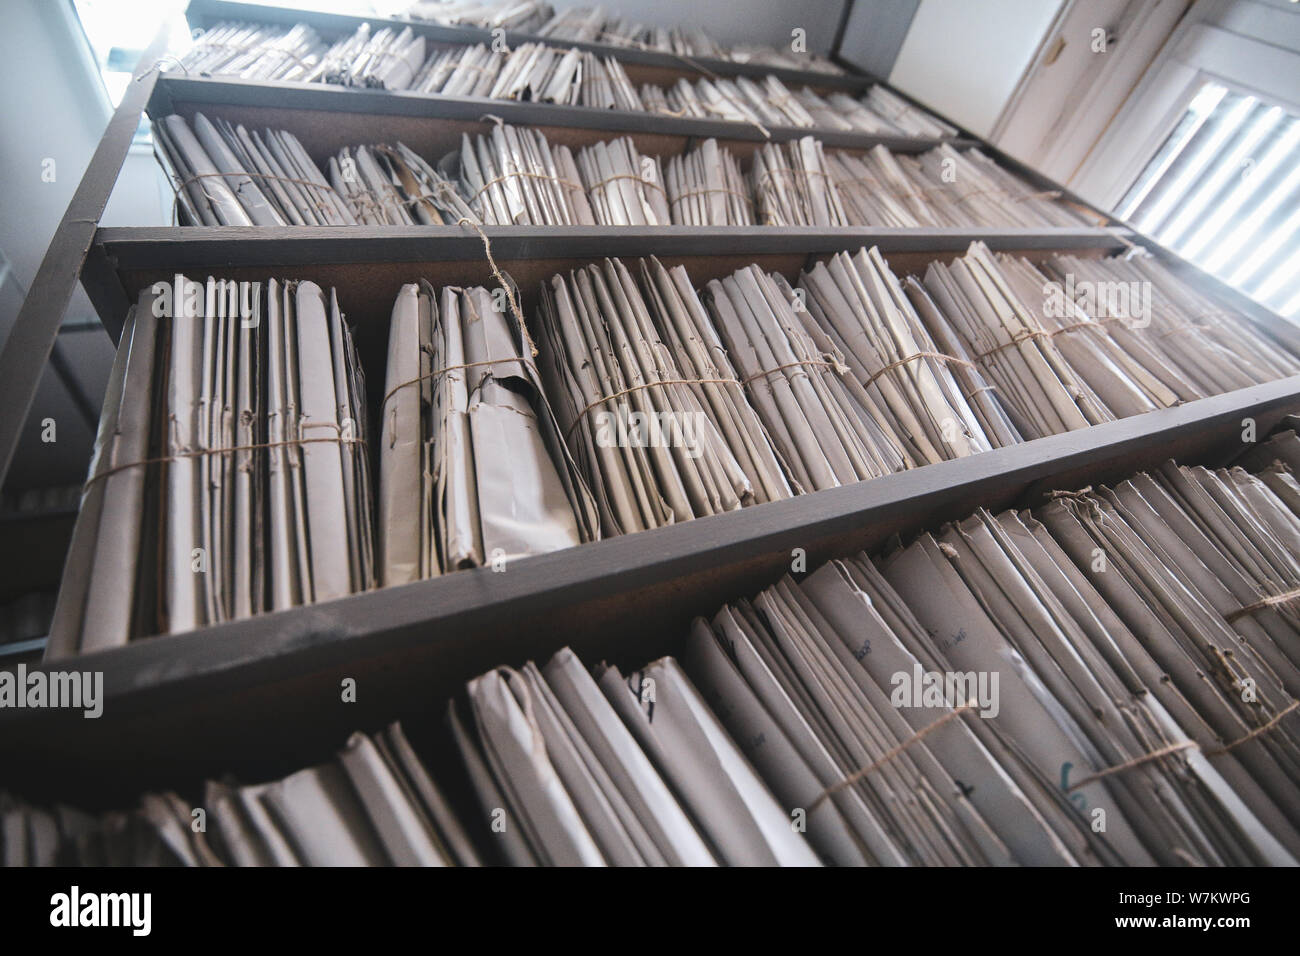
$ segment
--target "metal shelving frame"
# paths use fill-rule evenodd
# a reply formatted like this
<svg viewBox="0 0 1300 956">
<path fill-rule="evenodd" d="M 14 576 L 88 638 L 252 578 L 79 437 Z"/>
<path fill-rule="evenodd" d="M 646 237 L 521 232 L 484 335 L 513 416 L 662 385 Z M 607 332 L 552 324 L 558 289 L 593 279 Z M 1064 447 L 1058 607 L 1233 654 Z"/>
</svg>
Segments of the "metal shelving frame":
<svg viewBox="0 0 1300 956">
<path fill-rule="evenodd" d="M 804 549 L 808 566 L 987 508 L 1033 505 L 1049 490 L 1115 479 L 1170 458 L 1219 464 L 1241 449 L 1242 418 L 1254 418 L 1259 436 L 1300 405 L 1300 375 L 1175 407 L 852 485 L 512 562 L 504 573 L 478 569 L 151 640 L 48 665 L 104 672 L 104 715 L 96 721 L 61 711 L 0 709 L 0 784 L 21 782 L 24 793 L 53 798 L 90 786 L 107 801 L 229 770 L 251 775 L 289 770 L 328 753 L 352 730 L 399 717 L 435 720 L 448 694 L 490 666 L 545 656 L 567 643 L 588 657 L 633 665 L 673 649 L 693 617 L 767 585 L 789 570 L 793 548 Z M 548 105 L 402 94 L 287 83 L 264 84 L 159 73 L 160 35 L 107 129 L 44 261 L 0 360 L 0 478 L 7 467 L 75 282 L 81 280 L 114 340 L 138 288 L 179 271 L 252 278 L 287 275 L 336 286 L 356 334 L 372 388 L 382 382 L 389 307 L 399 284 L 423 276 L 440 283 L 488 281 L 479 235 L 458 227 L 98 228 L 141 112 L 205 110 L 245 122 L 291 128 L 318 160 L 342 145 L 401 137 L 419 151 L 481 126 L 484 112 L 544 129 L 549 137 L 578 144 L 627 132 L 658 153 L 683 150 L 699 136 L 716 136 L 743 153 L 763 140 L 753 127 Z M 791 277 L 816 257 L 877 244 L 900 273 L 960 253 L 974 240 L 1037 258 L 1062 249 L 1100 256 L 1141 243 L 1190 280 L 1300 350 L 1298 328 L 1094 209 L 1104 226 L 1063 229 L 882 229 L 487 227 L 495 258 L 529 291 L 541 277 L 599 257 L 655 255 L 686 266 L 696 283 L 754 261 Z M 349 32 L 364 19 L 210 0 L 194 0 L 188 14 L 196 27 L 226 18 L 309 23 L 325 34 Z M 777 74 L 785 82 L 862 91 L 874 78 L 774 70 L 719 61 L 696 61 L 719 75 Z M 576 44 L 662 74 L 695 75 L 696 66 L 670 55 L 595 44 Z M 437 42 L 483 42 L 489 31 L 421 24 L 415 28 Z M 957 142 L 975 144 L 1043 188 L 1061 188 L 962 130 Z M 340 706 L 339 681 L 358 680 L 358 702 Z M 892 140 L 890 149 L 921 151 L 933 140 Z M 833 144 L 861 150 L 883 140 L 864 137 L 844 144 Z M 531 38 L 509 33 L 511 45 Z"/>
</svg>

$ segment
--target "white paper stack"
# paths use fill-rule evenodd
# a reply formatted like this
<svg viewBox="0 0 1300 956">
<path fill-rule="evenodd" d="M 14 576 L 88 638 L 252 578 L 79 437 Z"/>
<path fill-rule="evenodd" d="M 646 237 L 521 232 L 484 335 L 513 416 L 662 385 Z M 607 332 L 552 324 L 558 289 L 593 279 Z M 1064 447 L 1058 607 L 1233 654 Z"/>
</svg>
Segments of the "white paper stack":
<svg viewBox="0 0 1300 956">
<path fill-rule="evenodd" d="M 664 185 L 664 173 L 657 158 L 640 154 L 630 138 L 624 137 L 615 140 L 593 144 L 580 150 L 577 157 L 577 166 L 597 223 L 614 226 L 651 226 L 672 224 L 669 208 L 669 197 Z"/>
<path fill-rule="evenodd" d="M 264 136 L 219 119 L 215 125 L 201 113 L 196 113 L 192 129 L 183 117 L 172 114 L 153 124 L 158 156 L 176 195 L 177 206 L 191 225 L 334 225 L 356 223 L 348 206 L 330 185 L 295 136 L 285 131 L 266 130 Z"/>
<path fill-rule="evenodd" d="M 568 452 L 521 333 L 501 298 L 482 288 L 444 288 L 440 297 L 428 283 L 404 285 L 393 308 L 385 402 L 381 410 L 379 522 L 379 572 L 383 584 L 390 585 L 573 546 L 599 537 L 597 508 Z"/>
<path fill-rule="evenodd" d="M 513 225 L 596 225 L 577 166 L 567 146 L 551 147 L 542 134 L 529 128 L 497 125 L 488 136 L 463 136 L 459 159 L 459 186 L 469 206 L 484 224 Z"/>
<path fill-rule="evenodd" d="M 500 667 L 468 683 L 466 708 L 451 707 L 450 724 L 486 819 L 506 858 L 515 865 L 818 865 L 817 858 L 672 658 L 664 658 L 625 680 L 615 668 L 600 667 L 595 679 L 566 648 L 540 670 L 530 662 L 520 671 Z"/>
<path fill-rule="evenodd" d="M 914 462 L 887 431 L 886 418 L 866 392 L 850 375 L 841 353 L 781 275 L 769 276 L 753 265 L 728 277 L 708 282 L 704 297 L 721 340 L 779 454 L 794 487 L 805 492 L 881 476 L 909 466 Z"/>
<path fill-rule="evenodd" d="M 245 283 L 209 278 L 205 287 L 178 275 L 164 298 L 147 290 L 129 317 L 112 380 L 47 653 L 51 659 L 118 645 L 138 637 L 190 630 L 266 611 L 336 598 L 374 586 L 363 378 L 336 300 L 311 282 Z"/>
</svg>

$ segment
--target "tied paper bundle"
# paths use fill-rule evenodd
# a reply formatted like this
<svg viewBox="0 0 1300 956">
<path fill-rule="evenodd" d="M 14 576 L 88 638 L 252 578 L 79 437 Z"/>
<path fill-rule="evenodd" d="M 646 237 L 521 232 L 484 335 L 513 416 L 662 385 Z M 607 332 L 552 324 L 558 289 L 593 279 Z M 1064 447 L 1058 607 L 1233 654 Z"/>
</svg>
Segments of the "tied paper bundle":
<svg viewBox="0 0 1300 956">
<path fill-rule="evenodd" d="M 326 83 L 393 90 L 406 90 L 411 86 L 425 61 L 425 38 L 414 34 L 409 26 L 398 30 L 383 28 L 371 34 L 369 24 L 362 24 L 351 37 L 336 44 L 325 57 L 323 76 Z"/>
<path fill-rule="evenodd" d="M 746 178 L 742 175 L 739 163 L 728 149 L 719 147 L 715 139 L 709 138 L 689 152 L 669 158 L 664 172 L 672 224 L 710 226 L 754 225 L 754 204 Z"/>
<path fill-rule="evenodd" d="M 582 149 L 577 156 L 577 166 L 597 224 L 616 226 L 671 225 L 672 221 L 669 210 L 668 195 L 664 188 L 664 176 L 658 158 L 640 155 L 630 137 L 623 137 L 615 140 L 598 142 Z"/>
<path fill-rule="evenodd" d="M 816 125 L 813 117 L 798 99 L 774 76 L 767 76 L 760 84 L 746 77 L 701 79 L 694 86 L 682 78 L 664 92 L 664 104 L 669 112 L 678 115 L 762 125 L 809 128 Z"/>
<path fill-rule="evenodd" d="M 603 526 L 609 534 L 632 532 L 790 496 L 791 491 L 769 439 L 682 268 L 666 270 L 656 260 L 641 263 L 641 286 L 619 260 L 607 260 L 545 282 L 542 292 L 543 377 L 570 448 L 597 497 Z"/>
<path fill-rule="evenodd" d="M 286 80 L 309 81 L 322 78 L 321 65 L 330 48 L 311 27 L 301 23 L 286 29 L 275 26 L 225 21 L 200 34 L 193 46 L 180 60 L 179 69 L 188 74 L 215 76 L 236 76 L 251 80 Z"/>
<path fill-rule="evenodd" d="M 509 822 L 496 841 L 509 864 L 522 866 L 819 865 L 818 858 L 673 657 L 661 658 L 626 678 L 614 667 L 601 666 L 593 676 L 567 647 L 540 668 L 531 661 L 521 669 L 498 668 L 468 682 L 464 703 L 453 702 L 448 712 L 451 729 L 486 823 L 502 808 Z"/>
<path fill-rule="evenodd" d="M 486 136 L 463 136 L 459 159 L 459 186 L 475 216 L 485 225 L 597 225 L 569 147 L 561 146 L 551 147 L 541 133 L 531 129 L 499 124 Z"/>
<path fill-rule="evenodd" d="M 1077 861 L 1132 865 L 1294 864 L 1295 833 L 1249 778 L 1232 767 L 1234 761 L 1214 739 L 1188 701 L 1206 698 L 1206 689 L 1184 685 L 1181 677 L 1195 666 L 1164 670 L 1172 642 L 1152 625 L 1154 608 L 1147 606 L 1141 626 L 1130 631 L 1125 609 L 1113 598 L 1127 587 L 1126 576 L 1113 565 L 1099 574 L 1094 551 L 1065 553 L 1047 529 L 1030 515 L 983 513 L 925 536 L 883 560 L 882 573 L 914 613 L 933 647 L 936 673 L 999 676 L 995 717 L 970 723 L 1020 787 Z M 1107 549 L 1107 558 L 1119 561 L 1120 550 Z M 1090 825 L 1105 816 L 1105 830 Z M 1194 599 L 1175 614 L 1191 612 Z"/>
<path fill-rule="evenodd" d="M 385 402 L 381 410 L 379 524 L 380 536 L 379 572 L 384 585 L 398 584 L 453 571 L 566 548 L 600 537 L 595 503 L 569 455 L 533 364 L 525 335 L 502 304 L 507 300 L 482 288 L 444 288 L 440 297 L 427 282 L 404 285 L 393 308 Z"/>
<path fill-rule="evenodd" d="M 395 146 L 382 145 L 345 148 L 329 161 L 328 172 L 338 194 L 345 198 L 358 223 L 365 225 L 439 225 L 458 224 L 463 218 L 475 223 L 477 218 L 457 192 L 455 186 L 433 167 L 399 141 Z"/>
<path fill-rule="evenodd" d="M 821 142 L 811 137 L 803 137 L 797 141 L 778 144 L 768 143 L 755 152 L 750 174 L 760 222 L 766 225 L 836 227 L 848 224 L 830 173 Z"/>
<path fill-rule="evenodd" d="M 973 147 L 962 152 L 948 144 L 943 144 L 916 157 L 923 196 L 929 204 L 942 212 L 952 225 L 976 225 L 1006 227 L 1076 227 L 1093 220 L 1059 202 L 1059 194 L 1033 187 Z"/>
<path fill-rule="evenodd" d="M 1286 465 L 1272 465 L 1257 477 L 1239 468 L 1218 470 L 1175 466 L 1171 461 L 1152 474 L 1140 474 L 1115 486 L 1061 497 L 1039 510 L 1031 531 L 1070 559 L 1112 610 L 1105 632 L 1152 694 L 1200 748 L 1191 752 L 1208 760 L 1231 784 L 1268 829 L 1294 855 L 1300 854 L 1300 673 L 1300 621 L 1295 600 L 1300 579 L 1300 520 L 1286 502 L 1295 478 Z M 1104 574 L 1094 554 L 1105 555 Z"/>
<path fill-rule="evenodd" d="M 703 295 L 727 355 L 743 378 L 752 403 L 772 439 L 794 488 L 805 493 L 896 472 L 914 463 L 885 428 L 886 416 L 852 377 L 833 341 L 810 317 L 800 298 L 781 276 L 768 276 L 757 266 L 749 266 L 724 279 L 709 281 Z"/>
<path fill-rule="evenodd" d="M 1023 438 L 1054 434 L 1268 381 L 1300 372 L 1300 338 L 1278 329 L 1286 341 L 1274 340 L 1257 327 L 1192 290 L 1148 256 L 1097 260 L 1057 257 L 1044 273 L 1020 258 L 994 255 L 977 242 L 965 256 L 947 265 L 931 264 L 922 285 L 909 280 L 907 292 L 942 351 L 979 366 Z"/>
<path fill-rule="evenodd" d="M 1115 416 L 1059 351 L 1055 339 L 1044 332 L 1030 305 L 1017 296 L 1000 269 L 998 262 L 983 243 L 973 243 L 966 255 L 947 264 L 933 263 L 926 270 L 924 288 L 938 311 L 928 317 L 941 319 L 945 326 L 930 329 L 936 342 L 961 345 L 949 354 L 977 364 L 1021 434 L 1027 440 L 1113 420 Z"/>
<path fill-rule="evenodd" d="M 812 126 L 819 129 L 842 131 L 855 131 L 881 135 L 899 135 L 899 130 L 884 117 L 879 115 L 862 102 L 854 99 L 845 93 L 830 93 L 825 98 L 805 86 L 796 95 L 803 108 L 813 119 Z"/>
<path fill-rule="evenodd" d="M 848 225 L 877 226 L 937 226 L 1046 227 L 1080 226 L 1084 220 L 1059 202 L 1053 194 L 1039 192 L 974 149 L 961 153 L 944 144 L 919 156 L 895 154 L 879 144 L 861 156 L 841 151 L 829 153 L 826 162 Z"/>
<path fill-rule="evenodd" d="M 885 412 L 894 438 L 918 464 L 926 464 L 988 450 L 992 445 L 951 369 L 960 362 L 939 350 L 877 248 L 851 255 L 841 253 L 801 274 L 798 287 L 805 292 L 806 308 L 843 357 L 852 374 Z"/>
<path fill-rule="evenodd" d="M 1282 340 L 1275 341 L 1240 314 L 1227 309 L 1180 280 L 1151 255 L 1145 253 L 1099 260 L 1056 255 L 1046 265 L 1062 301 L 1071 302 L 1103 327 L 1122 353 L 1130 355 L 1182 401 L 1218 394 L 1300 373 L 1300 339 L 1284 325 L 1272 328 Z"/>
<path fill-rule="evenodd" d="M 268 611 L 338 598 L 373 586 L 371 495 L 365 440 L 364 380 L 335 297 L 309 282 L 243 283 L 209 278 L 205 286 L 177 275 L 175 283 L 146 290 L 129 314 L 113 371 L 48 647 L 50 659 L 124 644 L 131 639 L 200 628 Z"/>
<path fill-rule="evenodd" d="M 827 168 L 834 183 L 837 196 L 843 208 L 846 222 L 856 226 L 904 228 L 939 225 L 914 183 L 910 181 L 896 158 L 882 146 L 877 146 L 862 156 L 842 151 L 832 151 L 826 155 Z"/>
<path fill-rule="evenodd" d="M 393 723 L 378 734 L 355 733 L 333 761 L 300 770 L 282 779 L 251 785 L 208 781 L 200 804 L 209 826 L 196 830 L 193 804 L 172 792 L 144 794 L 136 810 L 93 815 L 61 805 L 50 811 L 20 803 L 0 792 L 0 857 L 6 866 L 237 866 L 241 867 L 314 866 L 479 866 L 482 861 L 446 798 L 409 742 L 400 723 Z"/>
<path fill-rule="evenodd" d="M 448 24 L 472 25 L 487 28 L 502 27 L 511 31 L 534 32 L 553 17 L 553 7 L 539 0 L 418 0 L 405 11 L 405 15 L 413 19 Z"/>
<path fill-rule="evenodd" d="M 200 113 L 195 113 L 193 131 L 183 116 L 172 114 L 153 124 L 157 157 L 171 183 L 178 209 L 192 225 L 274 226 L 279 225 L 328 225 L 355 224 L 356 220 L 341 196 L 330 186 L 296 137 L 285 131 L 266 130 L 264 136 L 219 119 L 215 125 Z"/>
<path fill-rule="evenodd" d="M 952 137 L 958 135 L 958 130 L 924 110 L 910 103 L 895 93 L 876 83 L 862 97 L 861 104 L 872 113 L 887 120 L 898 133 L 905 136 L 928 138 Z"/>
</svg>

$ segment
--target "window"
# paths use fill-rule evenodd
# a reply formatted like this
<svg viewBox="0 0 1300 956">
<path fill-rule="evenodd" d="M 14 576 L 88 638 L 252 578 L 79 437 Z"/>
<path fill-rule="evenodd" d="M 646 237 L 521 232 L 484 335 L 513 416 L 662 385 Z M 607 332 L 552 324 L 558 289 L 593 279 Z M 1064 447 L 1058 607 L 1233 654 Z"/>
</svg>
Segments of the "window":
<svg viewBox="0 0 1300 956">
<path fill-rule="evenodd" d="M 1218 82 L 1206 82 L 1201 86 L 1177 124 L 1116 209 L 1117 216 L 1283 316 L 1300 317 L 1300 118 L 1252 94 L 1236 91 Z"/>
</svg>

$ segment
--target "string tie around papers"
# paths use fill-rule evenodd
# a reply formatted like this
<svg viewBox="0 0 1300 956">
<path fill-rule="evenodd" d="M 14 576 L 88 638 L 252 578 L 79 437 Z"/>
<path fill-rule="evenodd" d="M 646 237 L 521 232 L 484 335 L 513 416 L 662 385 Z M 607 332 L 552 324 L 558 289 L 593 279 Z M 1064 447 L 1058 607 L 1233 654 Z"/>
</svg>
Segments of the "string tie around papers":
<svg viewBox="0 0 1300 956">
<path fill-rule="evenodd" d="M 918 359 L 929 358 L 947 364 L 951 363 L 970 368 L 975 368 L 972 363 L 960 358 L 943 353 L 928 351 L 921 351 L 888 364 L 872 375 L 862 383 L 864 387 L 868 387 L 882 376 L 895 369 Z"/>
<path fill-rule="evenodd" d="M 1300 700 L 1293 700 L 1289 705 L 1281 710 L 1267 722 L 1234 741 L 1207 753 L 1208 756 L 1216 756 L 1226 754 L 1237 747 L 1254 739 L 1276 728 L 1285 717 L 1300 708 Z"/>
<path fill-rule="evenodd" d="M 993 347 L 976 355 L 975 360 L 980 361 L 994 354 L 1036 338 L 1050 338 L 1050 333 L 1040 329 L 1029 329 L 1015 335 L 1010 341 Z"/>
<path fill-rule="evenodd" d="M 856 783 L 877 770 L 900 755 L 913 745 L 944 725 L 978 706 L 978 701 L 971 699 L 959 707 L 955 708 L 892 748 L 871 764 L 852 773 L 823 790 L 811 803 L 808 808 L 809 812 L 816 809 L 820 804 L 834 794 Z"/>
<path fill-rule="evenodd" d="M 625 388 L 613 393 L 594 400 L 579 411 L 565 433 L 566 443 L 575 429 L 589 412 L 602 404 L 636 391 L 659 386 L 709 384 L 727 384 L 741 386 L 742 382 L 734 378 L 702 378 L 678 379 L 660 380 L 642 383 Z"/>
<path fill-rule="evenodd" d="M 848 371 L 847 367 L 841 363 L 824 359 L 809 359 L 784 364 L 752 374 L 741 380 L 740 384 L 745 385 L 752 381 L 769 376 L 788 369 L 800 367 L 826 367 L 841 375 Z"/>
<path fill-rule="evenodd" d="M 742 200 L 752 209 L 754 205 L 754 201 L 751 195 L 723 187 L 717 188 L 707 188 L 683 191 L 670 199 L 670 208 L 674 209 L 682 202 L 694 196 L 718 193 L 734 196 Z"/>
<path fill-rule="evenodd" d="M 367 445 L 363 438 L 344 436 L 337 423 L 329 422 L 314 423 L 302 423 L 299 429 L 311 427 L 332 427 L 340 432 L 336 435 L 325 437 L 301 437 L 272 442 L 265 442 L 177 452 L 169 455 L 136 460 L 105 468 L 88 477 L 83 486 L 83 492 L 95 483 L 116 473 L 133 468 L 216 455 L 319 443 Z"/>
<path fill-rule="evenodd" d="M 1155 760 L 1189 749 L 1200 749 L 1197 743 L 1191 740 L 1185 740 L 1133 758 L 1118 765 L 1110 767 L 1083 778 L 1066 788 L 1067 793 L 1072 792 L 1096 781 L 1115 774 L 1127 771 Z"/>
<path fill-rule="evenodd" d="M 824 180 L 829 188 L 835 188 L 834 178 L 821 170 L 796 168 L 788 167 L 777 167 L 766 169 L 759 180 L 757 188 L 760 190 L 764 189 L 774 176 L 778 174 L 796 176 L 801 176 L 806 179 L 816 176 Z"/>
<path fill-rule="evenodd" d="M 514 363 L 526 365 L 541 377 L 536 367 L 529 359 L 521 357 L 511 357 L 445 366 L 399 383 L 387 391 L 380 405 L 380 413 L 381 419 L 390 399 L 401 390 L 455 371 L 481 367 Z"/>
<path fill-rule="evenodd" d="M 1242 617 L 1252 614 L 1256 611 L 1291 602 L 1300 599 L 1300 588 L 1296 588 L 1280 594 L 1267 597 L 1242 607 L 1224 616 L 1227 623 L 1232 623 Z"/>
<path fill-rule="evenodd" d="M 513 284 L 507 281 L 494 259 L 489 237 L 478 223 L 467 217 L 461 216 L 456 223 L 462 226 L 468 226 L 476 232 L 482 241 L 486 257 L 493 276 L 505 291 L 510 308 L 518 323 L 523 338 L 533 358 L 539 354 L 536 344 L 530 334 L 521 309 L 514 293 Z"/>
<path fill-rule="evenodd" d="M 523 170 L 518 170 L 501 174 L 487 181 L 469 200 L 471 204 L 477 201 L 481 195 L 494 185 L 511 178 L 527 178 L 544 180 L 572 190 L 583 192 L 583 187 L 579 184 L 563 178 L 546 174 Z"/>
<path fill-rule="evenodd" d="M 181 196 L 181 191 L 196 181 L 209 178 L 219 178 L 223 179 L 243 177 L 298 184 L 338 195 L 330 185 L 299 178 L 248 171 L 242 171 L 237 173 L 223 173 L 219 172 L 194 174 L 184 179 L 177 184 L 168 177 L 174 193 L 172 218 L 176 219 L 177 209 Z M 330 212 L 330 207 L 321 200 L 308 197 L 308 201 L 320 212 Z M 211 202 L 214 198 L 205 191 L 203 195 Z M 237 195 L 241 186 L 230 187 Z"/>
<path fill-rule="evenodd" d="M 643 178 L 634 174 L 618 174 L 598 181 L 589 188 L 589 192 L 593 192 L 598 189 L 607 188 L 610 183 L 619 180 L 632 180 L 642 185 L 648 186 L 654 189 L 667 199 L 667 194 L 663 187 L 655 181 Z"/>
</svg>

